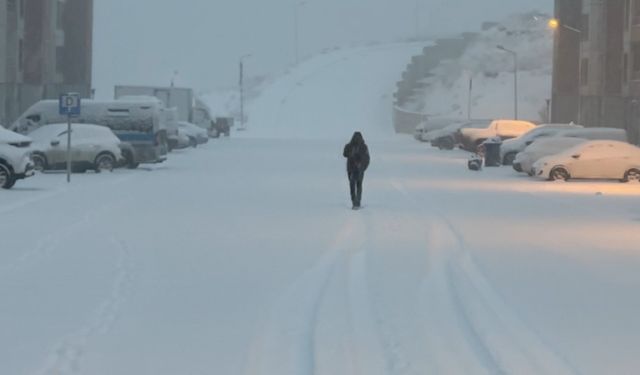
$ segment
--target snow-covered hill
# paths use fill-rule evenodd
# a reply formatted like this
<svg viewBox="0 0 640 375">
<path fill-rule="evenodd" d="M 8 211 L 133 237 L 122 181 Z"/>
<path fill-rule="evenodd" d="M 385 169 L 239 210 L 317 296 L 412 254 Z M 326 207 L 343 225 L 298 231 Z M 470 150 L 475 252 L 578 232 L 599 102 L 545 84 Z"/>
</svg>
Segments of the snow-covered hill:
<svg viewBox="0 0 640 375">
<path fill-rule="evenodd" d="M 546 101 L 550 96 L 553 34 L 547 27 L 547 16 L 535 13 L 514 16 L 480 33 L 477 38 L 465 52 L 460 60 L 452 61 L 444 61 L 431 72 L 432 77 L 425 79 L 426 89 L 406 108 L 446 118 L 467 118 L 469 79 L 473 78 L 472 105 L 472 118 L 512 118 L 514 114 L 514 63 L 513 56 L 497 48 L 498 44 L 517 53 L 519 69 L 519 117 L 533 120 L 544 120 Z"/>
<path fill-rule="evenodd" d="M 391 118 L 392 98 L 395 83 L 407 61 L 422 48 L 423 43 L 405 44 L 379 45 L 329 51 L 311 59 L 277 77 L 266 81 L 260 88 L 260 95 L 248 104 L 249 115 L 247 137 L 291 138 L 323 138 L 346 137 L 366 124 L 367 137 L 387 136 L 393 133 Z"/>
</svg>

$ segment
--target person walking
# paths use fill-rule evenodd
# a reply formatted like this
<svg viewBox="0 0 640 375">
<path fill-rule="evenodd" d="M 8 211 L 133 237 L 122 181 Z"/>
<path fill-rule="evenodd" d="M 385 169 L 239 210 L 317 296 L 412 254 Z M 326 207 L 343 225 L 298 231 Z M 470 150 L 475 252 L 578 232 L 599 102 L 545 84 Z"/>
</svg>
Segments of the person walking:
<svg viewBox="0 0 640 375">
<path fill-rule="evenodd" d="M 350 192 L 354 211 L 355 210 L 361 208 L 362 189 L 364 174 L 368 167 L 370 162 L 370 157 L 368 148 L 361 133 L 359 132 L 355 132 L 352 137 L 351 141 L 344 147 L 343 155 L 347 160 L 347 170 L 350 186 Z"/>
</svg>

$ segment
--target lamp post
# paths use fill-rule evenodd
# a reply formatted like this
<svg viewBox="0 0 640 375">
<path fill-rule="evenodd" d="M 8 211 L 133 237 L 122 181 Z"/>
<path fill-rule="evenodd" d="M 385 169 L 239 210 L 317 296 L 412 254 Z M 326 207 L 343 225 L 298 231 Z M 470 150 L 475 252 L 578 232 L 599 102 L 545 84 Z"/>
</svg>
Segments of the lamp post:
<svg viewBox="0 0 640 375">
<path fill-rule="evenodd" d="M 295 64 L 298 65 L 299 63 L 299 12 L 300 8 L 306 5 L 308 1 L 302 1 L 294 4 L 294 44 L 295 60 Z"/>
<path fill-rule="evenodd" d="M 562 23 L 556 18 L 551 18 L 548 23 L 549 28 L 555 31 L 562 27 L 562 28 L 578 34 L 580 39 L 578 43 L 578 110 L 577 123 L 582 125 L 582 30 L 567 25 Z M 556 104 L 553 102 L 552 106 Z"/>
<path fill-rule="evenodd" d="M 244 103 L 244 60 L 252 56 L 251 54 L 247 54 L 240 57 L 239 62 L 239 80 L 240 102 L 240 125 L 239 130 L 245 130 L 245 126 Z"/>
<path fill-rule="evenodd" d="M 512 50 L 508 49 L 501 45 L 498 45 L 497 48 L 505 52 L 512 54 L 514 61 L 514 114 L 516 121 L 518 118 L 518 57 L 516 52 Z"/>
</svg>

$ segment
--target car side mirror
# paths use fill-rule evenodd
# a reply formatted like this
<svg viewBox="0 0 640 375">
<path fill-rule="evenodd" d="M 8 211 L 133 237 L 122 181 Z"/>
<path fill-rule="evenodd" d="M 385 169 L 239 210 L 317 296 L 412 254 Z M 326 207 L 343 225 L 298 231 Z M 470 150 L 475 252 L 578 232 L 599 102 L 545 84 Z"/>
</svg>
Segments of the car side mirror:
<svg viewBox="0 0 640 375">
<path fill-rule="evenodd" d="M 572 158 L 576 159 L 580 159 L 581 155 L 579 154 L 575 154 L 577 155 L 572 155 Z"/>
<path fill-rule="evenodd" d="M 52 145 L 50 146 L 56 147 L 60 145 L 60 141 L 58 140 L 52 140 L 50 144 Z"/>
</svg>

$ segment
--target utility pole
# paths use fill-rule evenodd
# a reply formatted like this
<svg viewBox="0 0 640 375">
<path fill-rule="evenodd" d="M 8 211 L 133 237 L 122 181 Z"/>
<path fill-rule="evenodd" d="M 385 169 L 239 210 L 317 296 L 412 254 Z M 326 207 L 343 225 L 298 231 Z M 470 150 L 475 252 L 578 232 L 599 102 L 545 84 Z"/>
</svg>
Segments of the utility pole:
<svg viewBox="0 0 640 375">
<path fill-rule="evenodd" d="M 244 102 L 244 59 L 251 57 L 251 53 L 240 57 L 239 62 L 239 80 L 240 102 L 240 125 L 239 130 L 245 130 L 245 125 Z"/>
<path fill-rule="evenodd" d="M 518 57 L 516 52 L 512 50 L 508 49 L 501 45 L 498 45 L 497 48 L 505 52 L 512 54 L 514 61 L 514 119 L 517 120 L 518 118 Z"/>
<path fill-rule="evenodd" d="M 297 2 L 294 6 L 294 45 L 295 61 L 296 67 L 299 63 L 299 14 L 300 8 L 307 4 L 306 0 L 301 2 Z"/>
</svg>

